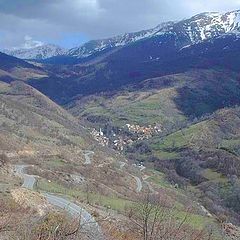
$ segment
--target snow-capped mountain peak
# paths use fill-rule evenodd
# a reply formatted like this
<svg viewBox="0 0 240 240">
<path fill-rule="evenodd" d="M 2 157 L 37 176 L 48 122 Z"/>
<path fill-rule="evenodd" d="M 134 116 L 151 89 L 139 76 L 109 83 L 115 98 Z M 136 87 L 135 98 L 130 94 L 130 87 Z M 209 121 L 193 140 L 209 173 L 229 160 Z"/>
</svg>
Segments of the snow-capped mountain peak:
<svg viewBox="0 0 240 240">
<path fill-rule="evenodd" d="M 69 50 L 68 55 L 79 58 L 84 58 L 92 55 L 103 50 L 112 48 L 124 46 L 142 39 L 148 38 L 153 36 L 160 32 L 161 30 L 162 29 L 173 24 L 173 22 L 166 22 L 161 24 L 160 24 L 156 27 L 148 30 L 144 30 L 137 32 L 132 33 L 128 33 L 107 39 L 95 40 L 88 42 L 78 47 L 73 48 Z"/>
<path fill-rule="evenodd" d="M 190 45 L 194 44 L 213 38 L 221 36 L 225 34 L 239 34 L 240 30 L 240 10 L 224 13 L 212 12 L 202 13 L 187 19 L 176 22 L 168 22 L 159 24 L 157 27 L 150 29 L 137 32 L 124 34 L 110 38 L 90 41 L 78 47 L 73 48 L 69 50 L 66 50 L 54 45 L 44 45 L 40 42 L 34 40 L 35 47 L 31 47 L 33 41 L 31 38 L 25 41 L 30 43 L 26 45 L 30 46 L 30 47 L 18 49 L 3 51 L 6 53 L 22 59 L 45 59 L 62 55 L 69 57 L 81 59 L 89 57 L 99 53 L 103 53 L 113 49 L 125 46 L 143 39 L 167 35 L 171 34 L 176 36 L 176 44 L 180 49 Z"/>
<path fill-rule="evenodd" d="M 238 10 L 239 11 L 234 11 L 223 14 L 215 12 L 211 12 L 199 14 L 187 20 L 184 20 L 178 23 L 177 22 L 177 26 L 182 25 L 183 29 L 188 35 L 192 43 L 197 43 L 202 41 L 208 39 L 219 36 L 219 35 L 228 33 L 240 30 L 240 11 Z"/>
<path fill-rule="evenodd" d="M 9 50 L 3 50 L 2 52 L 13 56 L 22 59 L 35 60 L 46 59 L 51 57 L 58 56 L 66 54 L 66 50 L 58 46 L 51 44 L 44 44 L 46 45 L 41 45 L 36 47 L 30 48 L 25 48 Z"/>
<path fill-rule="evenodd" d="M 117 36 L 112 38 L 100 40 L 91 41 L 79 47 L 71 49 L 68 53 L 69 56 L 80 58 L 84 58 L 100 52 L 104 50 L 127 45 L 142 39 L 148 38 L 160 35 L 167 34 L 183 35 L 187 38 L 186 45 L 198 43 L 205 40 L 224 34 L 234 32 L 240 32 L 240 11 L 238 10 L 223 14 L 216 12 L 212 12 L 202 13 L 195 16 L 189 19 L 187 19 L 177 22 L 169 22 L 163 23 L 152 29 L 142 31 L 133 33 L 129 33 Z"/>
</svg>

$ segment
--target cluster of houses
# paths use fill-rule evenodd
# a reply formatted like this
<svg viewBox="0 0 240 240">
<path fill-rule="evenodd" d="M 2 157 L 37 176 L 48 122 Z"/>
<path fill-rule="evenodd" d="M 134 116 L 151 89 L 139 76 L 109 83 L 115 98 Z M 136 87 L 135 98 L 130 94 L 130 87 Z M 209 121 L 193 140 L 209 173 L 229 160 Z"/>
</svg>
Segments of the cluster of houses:
<svg viewBox="0 0 240 240">
<path fill-rule="evenodd" d="M 126 126 L 130 132 L 138 134 L 140 139 L 137 140 L 141 140 L 148 139 L 151 137 L 156 134 L 158 134 L 162 132 L 162 126 L 158 124 L 154 126 L 150 125 L 146 126 L 143 126 L 131 124 L 126 124 Z"/>
<path fill-rule="evenodd" d="M 101 127 L 99 131 L 94 128 L 91 132 L 91 134 L 96 141 L 101 145 L 104 146 L 108 146 L 109 144 L 109 138 L 104 135 L 104 132 L 103 134 Z"/>
<path fill-rule="evenodd" d="M 125 147 L 125 146 L 130 145 L 134 142 L 131 138 L 123 137 L 124 136 L 119 136 L 117 140 L 116 138 L 113 142 L 113 148 L 119 151 L 123 151 Z"/>
<path fill-rule="evenodd" d="M 102 146 L 106 146 L 110 145 L 115 149 L 119 151 L 123 151 L 126 146 L 131 145 L 134 141 L 139 140 L 143 140 L 151 138 L 153 136 L 162 132 L 162 125 L 158 125 L 152 126 L 153 125 L 143 126 L 131 124 L 126 124 L 124 128 L 128 128 L 127 129 L 130 133 L 134 133 L 131 135 L 127 135 L 120 131 L 118 134 L 114 133 L 110 136 L 106 136 L 103 132 L 101 127 L 99 131 L 94 128 L 91 132 L 91 134 L 97 142 L 98 141 Z"/>
<path fill-rule="evenodd" d="M 240 238 L 240 229 L 239 227 L 234 225 L 231 223 L 224 223 L 223 226 L 222 226 L 225 233 L 229 238 L 230 239 L 235 240 L 239 240 Z"/>
</svg>

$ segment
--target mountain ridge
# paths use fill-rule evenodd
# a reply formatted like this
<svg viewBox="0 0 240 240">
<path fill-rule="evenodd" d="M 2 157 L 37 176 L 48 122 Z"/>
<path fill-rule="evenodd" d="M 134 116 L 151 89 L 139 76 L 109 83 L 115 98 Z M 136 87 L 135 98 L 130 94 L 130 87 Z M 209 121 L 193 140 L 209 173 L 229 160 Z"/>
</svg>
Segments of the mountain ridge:
<svg viewBox="0 0 240 240">
<path fill-rule="evenodd" d="M 0 73 L 1 81 L 10 82 L 17 80 L 27 81 L 27 80 L 36 78 L 37 79 L 43 78 L 48 76 L 46 75 L 48 75 L 46 71 L 40 67 L 18 58 L 0 52 Z"/>
<path fill-rule="evenodd" d="M 239 31 L 240 27 L 240 10 L 228 12 L 223 14 L 215 12 L 200 13 L 188 19 L 186 19 L 176 22 L 172 21 L 166 22 L 160 24 L 154 28 L 137 32 L 124 34 L 111 38 L 104 39 L 100 40 L 93 40 L 79 47 L 73 48 L 69 50 L 68 55 L 79 58 L 84 58 L 96 53 L 97 52 L 105 50 L 108 48 L 113 48 L 121 46 L 125 46 L 129 44 L 146 38 L 150 38 L 156 36 L 164 34 L 173 33 L 177 33 L 181 30 L 190 40 L 189 44 L 195 44 L 210 38 L 212 38 L 228 32 Z"/>
<path fill-rule="evenodd" d="M 14 50 L 8 49 L 3 50 L 1 51 L 7 54 L 21 59 L 32 60 L 39 60 L 48 58 L 65 54 L 66 52 L 67 51 L 63 48 L 53 44 L 44 44 L 44 45 L 31 48 L 26 48 L 12 49 Z"/>
<path fill-rule="evenodd" d="M 48 44 L 28 49 L 4 50 L 5 53 L 22 59 L 41 60 L 62 57 L 75 58 L 81 60 L 102 52 L 110 51 L 112 49 L 123 47 L 132 43 L 134 43 L 143 39 L 150 38 L 161 35 L 168 34 L 183 35 L 185 38 L 182 43 L 182 47 L 193 44 L 219 36 L 230 32 L 235 33 L 240 32 L 240 10 L 236 10 L 224 13 L 214 12 L 207 12 L 198 14 L 190 18 L 177 21 L 164 22 L 156 26 L 156 27 L 145 30 L 129 33 L 127 33 L 109 38 L 95 40 L 91 40 L 79 46 L 67 50 L 52 44 Z"/>
</svg>

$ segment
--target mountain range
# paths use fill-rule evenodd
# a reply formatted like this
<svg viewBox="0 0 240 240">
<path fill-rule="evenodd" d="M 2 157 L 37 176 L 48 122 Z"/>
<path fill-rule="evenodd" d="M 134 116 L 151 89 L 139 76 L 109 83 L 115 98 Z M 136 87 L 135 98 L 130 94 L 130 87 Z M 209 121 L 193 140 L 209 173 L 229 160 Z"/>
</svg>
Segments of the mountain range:
<svg viewBox="0 0 240 240">
<path fill-rule="evenodd" d="M 78 47 L 67 50 L 55 45 L 48 44 L 32 48 L 24 49 L 4 50 L 2 51 L 8 54 L 23 59 L 30 59 L 41 60 L 59 56 L 80 59 L 84 59 L 96 54 L 102 53 L 131 44 L 142 39 L 151 38 L 156 36 L 173 34 L 178 36 L 179 46 L 184 47 L 190 44 L 195 44 L 205 40 L 209 39 L 228 33 L 237 33 L 240 29 L 240 10 L 236 11 L 228 12 L 223 14 L 215 12 L 205 13 L 200 14 L 188 19 L 177 22 L 168 22 L 160 24 L 154 28 L 133 33 L 129 33 L 110 38 L 90 41 Z"/>
</svg>

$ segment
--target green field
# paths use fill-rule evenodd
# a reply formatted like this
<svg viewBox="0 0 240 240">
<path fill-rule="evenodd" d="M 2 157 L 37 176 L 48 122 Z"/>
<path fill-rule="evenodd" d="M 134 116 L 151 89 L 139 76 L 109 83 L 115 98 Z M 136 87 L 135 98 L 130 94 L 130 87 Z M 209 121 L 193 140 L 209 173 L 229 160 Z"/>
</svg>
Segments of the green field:
<svg viewBox="0 0 240 240">
<path fill-rule="evenodd" d="M 90 204 L 102 206 L 108 209 L 111 209 L 120 212 L 124 213 L 125 209 L 135 204 L 132 201 L 124 199 L 105 196 L 99 194 L 93 193 L 89 193 L 89 200 Z M 87 193 L 80 190 L 75 189 L 71 189 L 64 187 L 57 183 L 52 182 L 50 183 L 45 180 L 40 180 L 37 185 L 37 190 L 41 191 L 45 191 L 67 196 L 71 198 L 86 202 L 87 200 Z M 215 225 L 213 219 L 199 215 L 191 213 L 187 213 L 183 211 L 175 209 L 172 214 L 177 218 L 175 219 L 179 221 L 187 216 L 186 223 L 194 228 L 199 230 L 204 229 L 207 224 Z M 162 181 L 159 179 L 154 177 L 151 179 L 155 182 Z M 161 187 L 165 185 L 164 181 Z M 176 206 L 180 206 L 178 203 Z"/>
<path fill-rule="evenodd" d="M 45 191 L 58 194 L 62 194 L 74 199 L 85 202 L 89 201 L 90 204 L 97 205 L 112 209 L 113 210 L 119 211 L 121 212 L 125 210 L 127 206 L 131 206 L 132 202 L 126 199 L 118 198 L 114 197 L 110 197 L 96 193 L 88 193 L 78 189 L 74 188 L 70 188 L 62 186 L 62 185 L 55 182 L 49 182 L 45 180 L 42 179 L 38 181 L 37 186 L 37 190 L 41 191 Z"/>
<path fill-rule="evenodd" d="M 69 110 L 75 115 L 81 118 L 88 116 L 103 116 L 109 119 L 110 122 L 114 123 L 114 125 L 121 127 L 127 123 L 143 125 L 145 126 L 150 124 L 154 124 L 158 123 L 163 125 L 168 124 L 173 124 L 176 122 L 184 122 L 187 120 L 180 111 L 176 107 L 174 100 L 176 93 L 175 89 L 169 88 L 170 89 L 165 89 L 153 91 L 139 91 L 138 93 L 130 92 L 124 92 L 120 95 L 113 96 L 112 98 L 102 97 L 96 97 L 92 100 L 87 101 L 83 106 L 79 101 L 75 106 Z"/>
</svg>

